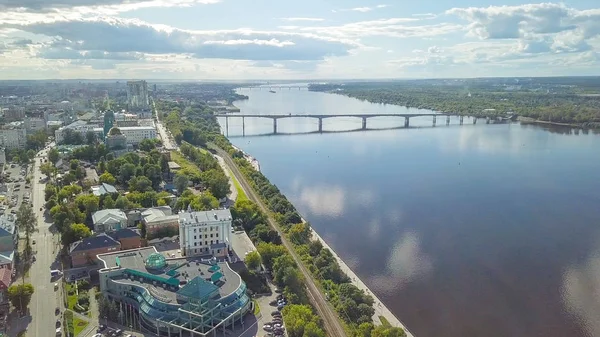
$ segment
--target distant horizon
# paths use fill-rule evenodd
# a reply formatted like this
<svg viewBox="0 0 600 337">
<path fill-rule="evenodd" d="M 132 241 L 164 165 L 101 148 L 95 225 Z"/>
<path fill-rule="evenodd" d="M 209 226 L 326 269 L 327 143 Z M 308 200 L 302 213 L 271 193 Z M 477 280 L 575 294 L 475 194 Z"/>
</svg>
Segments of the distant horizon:
<svg viewBox="0 0 600 337">
<path fill-rule="evenodd" d="M 242 79 L 238 80 L 232 79 L 165 79 L 133 78 L 111 78 L 105 79 L 83 78 L 61 79 L 57 78 L 41 79 L 0 79 L 0 83 L 3 82 L 79 82 L 85 81 L 90 82 L 121 82 L 142 80 L 148 82 L 175 82 L 190 82 L 213 83 L 242 83 L 265 84 L 273 84 L 284 83 L 288 84 L 301 83 L 334 82 L 384 82 L 407 81 L 465 80 L 488 79 L 542 79 L 555 78 L 559 79 L 578 78 L 600 78 L 600 75 L 574 75 L 572 76 L 566 75 L 564 76 L 490 76 L 468 77 L 429 78 L 355 78 L 341 79 L 337 78 L 323 79 L 271 79 L 267 80 L 263 79 Z"/>
<path fill-rule="evenodd" d="M 596 0 L 574 0 L 534 3 L 521 0 L 479 0 L 431 1 L 398 3 L 373 0 L 306 0 L 299 2 L 266 0 L 257 2 L 240 0 L 44 0 L 0 1 L 0 78 L 18 80 L 135 78 L 225 81 L 272 80 L 348 80 L 366 77 L 370 79 L 450 79 L 462 77 L 537 76 L 577 76 L 600 75 L 600 3 Z"/>
</svg>

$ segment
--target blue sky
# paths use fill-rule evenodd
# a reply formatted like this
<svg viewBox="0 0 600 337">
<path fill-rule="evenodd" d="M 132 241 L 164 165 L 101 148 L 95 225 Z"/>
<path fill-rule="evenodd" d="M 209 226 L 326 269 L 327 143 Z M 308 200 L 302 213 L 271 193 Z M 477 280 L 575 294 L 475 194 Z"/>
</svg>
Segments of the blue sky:
<svg viewBox="0 0 600 337">
<path fill-rule="evenodd" d="M 454 77 L 600 75 L 600 4 L 597 0 L 537 3 L 517 1 L 434 1 L 306 0 L 300 1 L 240 0 L 0 0 L 0 79 L 99 78 L 188 79 L 339 79 L 362 78 L 441 78 Z"/>
</svg>

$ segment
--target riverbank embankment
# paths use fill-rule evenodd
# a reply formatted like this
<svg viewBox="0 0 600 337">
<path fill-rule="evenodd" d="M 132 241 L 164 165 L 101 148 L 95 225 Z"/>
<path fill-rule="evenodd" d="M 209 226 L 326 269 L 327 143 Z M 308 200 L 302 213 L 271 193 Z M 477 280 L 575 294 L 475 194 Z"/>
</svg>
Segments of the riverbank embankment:
<svg viewBox="0 0 600 337">
<path fill-rule="evenodd" d="M 251 156 L 245 152 L 241 149 L 237 147 L 232 145 L 233 148 L 243 153 L 244 157 L 252 166 L 256 171 L 260 172 L 260 165 L 259 161 L 255 158 Z"/>
<path fill-rule="evenodd" d="M 379 317 L 382 316 L 394 327 L 401 327 L 406 333 L 406 337 L 415 337 L 406 327 L 385 305 L 367 286 L 352 270 L 337 254 L 315 230 L 312 228 L 313 239 L 320 241 L 325 248 L 329 249 L 339 265 L 341 269 L 351 280 L 352 284 L 373 297 L 374 301 L 374 306 L 375 312 L 373 316 L 373 322 L 379 324 L 383 324 Z"/>
<path fill-rule="evenodd" d="M 353 285 L 362 290 L 373 297 L 374 301 L 373 307 L 375 312 L 372 318 L 375 324 L 384 324 L 379 317 L 384 317 L 391 326 L 402 328 L 406 333 L 406 337 L 415 337 L 406 327 L 385 305 L 351 269 L 315 230 L 311 228 L 313 239 L 320 241 L 324 247 L 328 249 L 336 260 L 341 269 L 350 279 Z M 233 146 L 233 148 L 243 153 L 245 158 L 251 163 L 255 170 L 259 171 L 258 160 L 257 160 L 242 150 L 237 147 Z M 303 217 L 301 221 L 306 222 Z M 252 163 L 257 162 L 256 166 Z"/>
</svg>

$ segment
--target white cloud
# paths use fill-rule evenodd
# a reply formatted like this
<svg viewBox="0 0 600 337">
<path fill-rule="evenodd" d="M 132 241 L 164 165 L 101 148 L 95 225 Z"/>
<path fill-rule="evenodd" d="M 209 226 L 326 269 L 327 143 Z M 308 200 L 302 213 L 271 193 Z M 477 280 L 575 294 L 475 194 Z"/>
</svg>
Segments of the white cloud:
<svg viewBox="0 0 600 337">
<path fill-rule="evenodd" d="M 303 27 L 295 26 L 281 27 L 283 29 L 314 33 L 320 36 L 330 36 L 338 38 L 354 39 L 371 36 L 382 36 L 400 38 L 438 36 L 462 30 L 463 26 L 457 24 L 443 23 L 428 25 L 409 25 L 406 23 L 412 23 L 420 20 L 415 18 L 391 18 L 356 22 L 335 26 L 309 26 Z"/>
<path fill-rule="evenodd" d="M 302 21 L 307 22 L 321 22 L 325 20 L 322 18 L 304 17 L 288 17 L 286 18 L 281 18 L 280 20 L 292 22 L 298 22 Z"/>
<path fill-rule="evenodd" d="M 155 25 L 134 19 L 98 17 L 84 19 L 5 25 L 25 32 L 57 38 L 44 48 L 61 48 L 77 51 L 98 51 L 112 53 L 135 52 L 153 54 L 175 53 L 192 55 L 197 58 L 216 58 L 250 60 L 321 60 L 328 56 L 340 56 L 347 55 L 349 50 L 358 46 L 348 41 L 322 37 L 307 33 L 255 31 L 247 29 L 212 31 L 199 31 L 185 30 L 163 25 Z M 43 48 L 39 51 L 43 56 Z"/>
<path fill-rule="evenodd" d="M 365 13 L 370 12 L 376 9 L 382 9 L 390 6 L 386 4 L 380 4 L 373 7 L 366 7 L 368 6 L 350 8 L 346 9 L 336 10 L 332 10 L 333 13 L 351 11 Z"/>
<path fill-rule="evenodd" d="M 355 7 L 357 8 L 348 9 L 351 11 L 364 12 L 362 13 L 368 12 L 373 10 L 373 8 L 369 7 Z"/>
<path fill-rule="evenodd" d="M 129 0 L 127 1 L 117 0 L 18 0 L 3 0 L 0 4 L 0 12 L 7 12 L 34 13 L 56 13 L 70 10 L 83 13 L 107 14 L 112 13 L 112 14 L 145 8 L 160 7 L 187 7 L 195 5 L 210 4 L 214 4 L 220 2 L 220 0 Z"/>
</svg>

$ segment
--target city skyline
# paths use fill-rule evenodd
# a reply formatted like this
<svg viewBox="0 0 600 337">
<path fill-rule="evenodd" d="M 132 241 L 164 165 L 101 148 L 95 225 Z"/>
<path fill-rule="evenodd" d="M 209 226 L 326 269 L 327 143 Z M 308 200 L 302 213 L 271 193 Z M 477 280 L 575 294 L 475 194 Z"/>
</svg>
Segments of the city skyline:
<svg viewBox="0 0 600 337">
<path fill-rule="evenodd" d="M 600 75 L 600 5 L 589 0 L 545 3 L 532 3 L 521 1 L 442 1 L 422 3 L 402 3 L 362 0 L 321 2 L 312 0 L 295 3 L 267 1 L 246 2 L 239 0 L 133 0 L 123 4 L 118 1 L 80 0 L 22 1 L 0 0 L 0 79 L 110 79 L 125 78 L 146 79 L 279 80 L 283 79 L 436 78 L 515 76 L 567 76 Z"/>
</svg>

